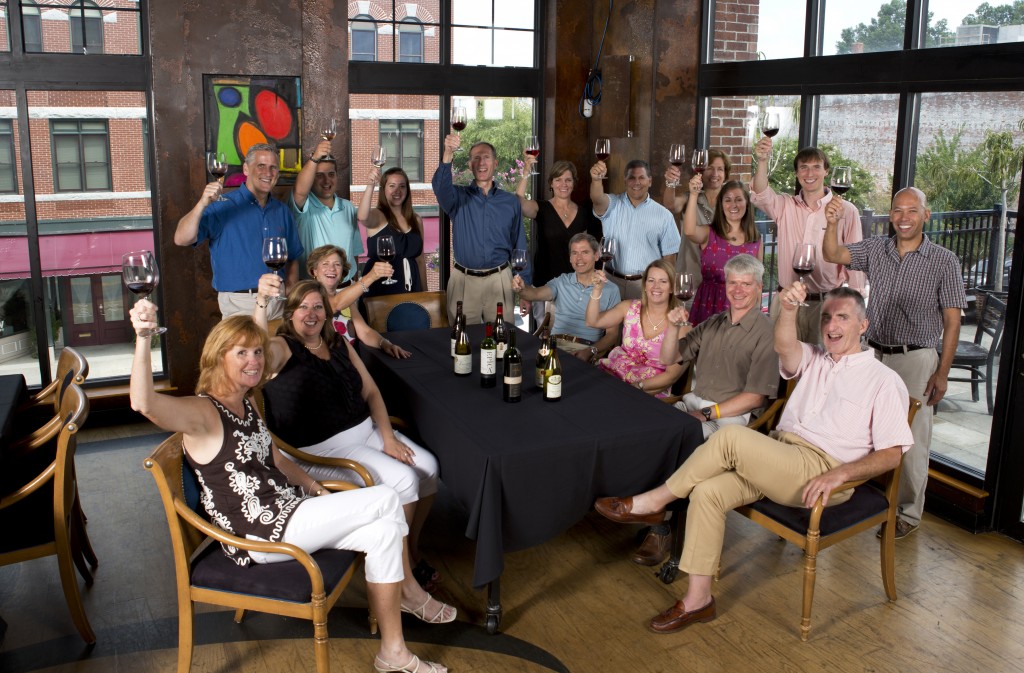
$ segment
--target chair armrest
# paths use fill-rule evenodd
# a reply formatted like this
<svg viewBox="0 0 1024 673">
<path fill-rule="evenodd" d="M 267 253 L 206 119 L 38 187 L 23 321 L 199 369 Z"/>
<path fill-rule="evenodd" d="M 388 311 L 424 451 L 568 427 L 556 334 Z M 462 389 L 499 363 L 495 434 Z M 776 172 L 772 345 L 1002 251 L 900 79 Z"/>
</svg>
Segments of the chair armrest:
<svg viewBox="0 0 1024 673">
<path fill-rule="evenodd" d="M 56 462 L 51 462 L 44 470 L 31 480 L 14 491 L 0 497 L 0 510 L 8 507 L 22 500 L 36 491 L 43 485 L 52 479 L 55 472 Z"/>
<path fill-rule="evenodd" d="M 280 450 L 301 461 L 313 464 L 348 469 L 358 474 L 366 486 L 374 486 L 375 482 L 367 470 L 358 462 L 348 459 L 313 455 L 300 450 L 281 440 L 277 436 L 272 434 L 273 440 Z"/>
<path fill-rule="evenodd" d="M 319 482 L 324 488 L 330 491 L 335 492 L 351 490 L 355 490 L 364 487 L 352 482 L 339 480 L 325 480 Z"/>
<path fill-rule="evenodd" d="M 50 383 L 47 387 L 41 390 L 23 403 L 17 408 L 16 413 L 21 413 L 40 406 L 47 405 L 53 405 L 53 398 L 57 390 L 57 382 L 55 381 Z"/>
</svg>

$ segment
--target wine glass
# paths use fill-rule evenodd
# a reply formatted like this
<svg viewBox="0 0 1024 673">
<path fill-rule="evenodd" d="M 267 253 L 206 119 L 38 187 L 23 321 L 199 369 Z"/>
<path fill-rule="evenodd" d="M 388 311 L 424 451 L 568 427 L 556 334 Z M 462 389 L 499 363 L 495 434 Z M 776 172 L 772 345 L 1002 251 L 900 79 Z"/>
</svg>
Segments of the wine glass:
<svg viewBox="0 0 1024 673">
<path fill-rule="evenodd" d="M 708 154 L 707 149 L 696 148 L 693 151 L 691 158 L 691 168 L 695 174 L 702 174 L 706 167 L 708 162 Z"/>
<path fill-rule="evenodd" d="M 210 174 L 223 186 L 224 178 L 227 172 L 228 167 L 224 153 L 220 153 L 213 151 L 209 151 L 206 156 L 207 168 Z M 218 197 L 217 201 L 228 201 L 222 194 Z"/>
<path fill-rule="evenodd" d="M 611 150 L 611 143 L 609 138 L 597 138 L 595 145 L 595 156 L 599 161 L 606 162 L 610 158 Z M 605 173 L 602 177 L 602 180 L 607 179 L 607 169 Z"/>
<path fill-rule="evenodd" d="M 262 249 L 262 257 L 266 266 L 277 274 L 288 263 L 288 256 L 286 239 L 281 236 L 264 235 Z M 284 299 L 280 293 L 275 299 Z"/>
<path fill-rule="evenodd" d="M 451 126 L 454 131 L 459 134 L 466 129 L 468 122 L 468 117 L 466 108 L 462 106 L 457 106 L 452 110 Z M 456 151 L 458 152 L 462 151 L 460 146 Z"/>
<path fill-rule="evenodd" d="M 761 122 L 761 132 L 767 137 L 771 138 L 778 134 L 780 127 L 780 115 L 776 112 L 766 112 L 762 115 Z"/>
<path fill-rule="evenodd" d="M 852 171 L 850 166 L 837 166 L 832 170 L 830 187 L 833 192 L 841 197 L 852 188 Z"/>
<path fill-rule="evenodd" d="M 329 141 L 333 141 L 337 133 L 337 122 L 336 118 L 330 118 L 324 125 L 321 134 L 321 139 Z"/>
<path fill-rule="evenodd" d="M 616 239 L 609 237 L 604 237 L 601 242 L 600 259 L 603 268 L 607 268 L 608 264 L 614 259 L 617 251 Z"/>
<path fill-rule="evenodd" d="M 694 294 L 693 283 L 693 274 L 689 273 L 678 273 L 676 277 L 675 297 L 681 302 L 686 302 L 693 298 Z"/>
<path fill-rule="evenodd" d="M 159 271 L 153 253 L 147 250 L 138 251 L 125 253 L 122 258 L 122 272 L 124 282 L 128 290 L 140 298 L 147 298 L 155 289 L 159 282 Z M 167 332 L 166 326 L 143 331 L 140 335 L 149 337 Z"/>
<path fill-rule="evenodd" d="M 514 249 L 512 253 L 510 262 L 514 271 L 518 274 L 526 268 L 527 262 L 527 251 L 524 249 Z"/>
<path fill-rule="evenodd" d="M 539 140 L 537 136 L 533 135 L 526 136 L 524 146 L 524 150 L 529 156 L 538 157 L 540 152 Z M 539 174 L 536 169 L 536 163 L 534 163 L 532 167 L 529 175 L 534 176 Z"/>
<path fill-rule="evenodd" d="M 374 166 L 381 168 L 386 163 L 387 155 L 386 150 L 384 146 L 378 146 L 373 153 L 371 161 Z"/>
<path fill-rule="evenodd" d="M 682 166 L 685 160 L 685 144 L 672 144 L 670 147 L 668 158 L 670 164 L 678 168 Z M 678 179 L 666 185 L 669 187 L 676 188 L 680 184 Z"/>
<path fill-rule="evenodd" d="M 388 234 L 378 236 L 376 244 L 377 252 L 377 256 L 380 260 L 391 263 L 396 259 L 397 253 L 394 238 Z M 386 280 L 382 281 L 382 285 L 387 285 L 396 284 L 398 281 L 391 277 Z"/>
<path fill-rule="evenodd" d="M 793 263 L 793 271 L 799 278 L 801 282 L 805 284 L 806 277 L 814 270 L 815 264 L 815 246 L 811 243 L 800 243 L 794 252 Z M 793 305 L 803 306 L 805 307 L 810 306 L 805 302 L 801 302 Z"/>
</svg>

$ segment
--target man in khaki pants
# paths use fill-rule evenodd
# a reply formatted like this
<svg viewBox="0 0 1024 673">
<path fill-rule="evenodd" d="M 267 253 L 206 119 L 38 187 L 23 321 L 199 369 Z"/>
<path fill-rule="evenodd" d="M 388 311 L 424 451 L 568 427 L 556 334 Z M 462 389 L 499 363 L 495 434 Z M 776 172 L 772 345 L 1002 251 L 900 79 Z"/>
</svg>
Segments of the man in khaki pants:
<svg viewBox="0 0 1024 673">
<path fill-rule="evenodd" d="M 780 359 L 780 373 L 786 378 L 800 377 L 776 431 L 769 438 L 744 426 L 730 425 L 713 434 L 661 487 L 633 497 L 598 499 L 594 509 L 610 520 L 626 523 L 658 523 L 664 516 L 665 506 L 679 498 L 689 498 L 683 551 L 679 567 L 690 575 L 686 596 L 650 621 L 650 629 L 657 633 L 674 633 L 695 622 L 708 622 L 717 616 L 711 589 L 712 576 L 719 565 L 727 511 L 765 496 L 783 505 L 812 507 L 820 496 L 827 505 L 847 501 L 851 492 L 832 493 L 836 487 L 849 480 L 869 478 L 894 468 L 913 441 L 906 419 L 909 403 L 907 389 L 896 373 L 875 359 L 872 350 L 861 350 L 860 337 L 868 328 L 863 297 L 853 289 L 841 287 L 826 293 L 822 307 L 821 330 L 824 346 L 806 344 L 797 340 L 797 305 L 807 294 L 799 281 L 781 292 L 781 314 L 775 326 L 775 349 Z"/>
</svg>

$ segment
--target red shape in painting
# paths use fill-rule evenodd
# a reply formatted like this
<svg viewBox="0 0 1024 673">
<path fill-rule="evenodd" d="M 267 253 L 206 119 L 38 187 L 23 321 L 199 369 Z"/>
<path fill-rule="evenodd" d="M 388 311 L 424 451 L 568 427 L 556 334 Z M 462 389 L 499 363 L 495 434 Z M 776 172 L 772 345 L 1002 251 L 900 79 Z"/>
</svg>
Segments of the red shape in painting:
<svg viewBox="0 0 1024 673">
<path fill-rule="evenodd" d="M 288 135 L 291 129 L 293 121 L 292 113 L 286 101 L 271 90 L 262 90 L 256 96 L 254 102 L 255 113 L 260 126 L 266 135 L 276 140 L 280 140 Z"/>
</svg>

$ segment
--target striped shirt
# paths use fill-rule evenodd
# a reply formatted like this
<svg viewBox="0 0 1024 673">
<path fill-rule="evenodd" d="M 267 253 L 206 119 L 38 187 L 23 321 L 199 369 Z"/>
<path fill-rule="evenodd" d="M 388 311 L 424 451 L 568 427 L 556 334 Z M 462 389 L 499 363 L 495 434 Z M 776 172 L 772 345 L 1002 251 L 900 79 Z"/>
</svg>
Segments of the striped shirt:
<svg viewBox="0 0 1024 673">
<path fill-rule="evenodd" d="M 848 267 L 865 272 L 871 284 L 870 300 L 867 307 L 869 326 L 867 333 L 869 339 L 883 345 L 914 345 L 933 348 L 938 346 L 943 330 L 943 310 L 947 308 L 966 308 L 967 302 L 960 272 L 960 262 L 954 253 L 932 242 L 925 236 L 920 246 L 901 258 L 897 249 L 895 238 L 878 236 L 847 246 L 853 262 Z"/>
<path fill-rule="evenodd" d="M 801 377 L 784 410 L 778 429 L 796 434 L 841 462 L 848 463 L 862 458 L 872 451 L 899 446 L 904 454 L 914 442 L 907 420 L 909 405 L 908 389 L 896 372 L 877 360 L 870 349 L 842 357 L 837 362 L 820 346 L 802 343 L 802 358 L 796 372 L 786 372 L 780 362 L 780 372 L 785 379 Z"/>
<path fill-rule="evenodd" d="M 811 208 L 802 197 L 785 194 L 778 194 L 768 186 L 762 193 L 751 192 L 751 203 L 774 219 L 777 225 L 778 247 L 778 282 L 783 287 L 789 287 L 797 278 L 792 269 L 793 257 L 799 243 L 811 243 L 815 246 L 817 258 L 813 272 L 806 278 L 807 292 L 818 294 L 826 292 L 846 283 L 854 289 L 863 290 L 865 285 L 863 273 L 849 271 L 844 267 L 824 261 L 821 257 L 821 253 L 826 224 L 825 207 L 833 198 L 830 191 Z M 840 246 L 863 240 L 863 235 L 858 211 L 850 202 L 843 201 L 843 212 L 837 230 Z"/>
<path fill-rule="evenodd" d="M 609 206 L 603 215 L 595 214 L 602 222 L 604 236 L 617 240 L 616 256 L 611 266 L 619 273 L 627 275 L 642 274 L 652 261 L 678 252 L 680 247 L 680 235 L 671 212 L 648 196 L 645 201 L 634 207 L 626 194 L 608 194 Z"/>
</svg>

